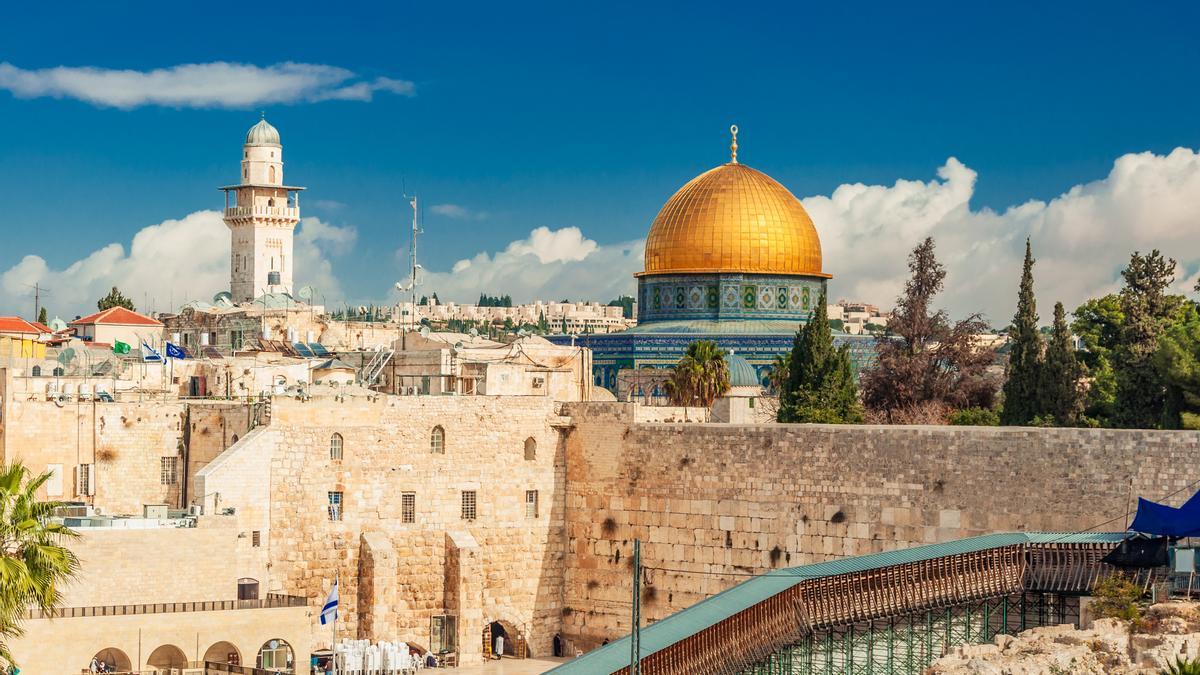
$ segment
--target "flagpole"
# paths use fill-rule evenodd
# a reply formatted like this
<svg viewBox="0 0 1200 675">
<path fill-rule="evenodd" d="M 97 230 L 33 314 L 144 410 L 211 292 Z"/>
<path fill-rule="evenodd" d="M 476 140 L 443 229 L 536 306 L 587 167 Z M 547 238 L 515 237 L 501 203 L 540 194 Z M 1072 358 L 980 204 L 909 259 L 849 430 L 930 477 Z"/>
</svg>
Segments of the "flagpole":
<svg viewBox="0 0 1200 675">
<path fill-rule="evenodd" d="M 331 622 L 332 633 L 331 646 L 331 657 L 333 664 L 333 675 L 337 675 L 338 671 L 338 666 L 336 654 L 336 645 L 337 641 L 336 634 L 337 612 L 335 608 L 334 618 Z M 335 588 L 337 589 L 338 599 L 337 599 L 339 607 L 336 609 L 340 609 L 340 569 L 335 576 Z"/>
</svg>

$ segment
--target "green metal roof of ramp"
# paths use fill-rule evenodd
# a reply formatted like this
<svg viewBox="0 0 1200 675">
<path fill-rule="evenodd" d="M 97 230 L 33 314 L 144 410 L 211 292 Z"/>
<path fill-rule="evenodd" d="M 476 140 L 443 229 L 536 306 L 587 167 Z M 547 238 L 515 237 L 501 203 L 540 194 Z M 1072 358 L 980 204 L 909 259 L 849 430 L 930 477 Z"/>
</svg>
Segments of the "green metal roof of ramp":
<svg viewBox="0 0 1200 675">
<path fill-rule="evenodd" d="M 1048 533 L 998 533 L 934 544 L 839 559 L 818 563 L 769 571 L 749 579 L 643 628 L 640 637 L 640 651 L 643 659 L 806 580 L 852 573 L 1009 546 L 1026 544 L 1075 543 L 1118 543 L 1126 537 L 1126 533 Z M 573 673 L 613 673 L 630 664 L 630 636 L 625 636 L 547 672 L 569 675 Z"/>
</svg>

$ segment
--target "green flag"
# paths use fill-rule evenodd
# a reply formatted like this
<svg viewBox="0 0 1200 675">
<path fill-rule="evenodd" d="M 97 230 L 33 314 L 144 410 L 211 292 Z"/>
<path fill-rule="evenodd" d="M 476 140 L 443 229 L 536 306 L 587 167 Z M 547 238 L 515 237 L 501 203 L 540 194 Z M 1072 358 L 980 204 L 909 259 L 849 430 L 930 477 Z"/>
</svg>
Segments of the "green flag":
<svg viewBox="0 0 1200 675">
<path fill-rule="evenodd" d="M 115 339 L 112 349 L 113 352 L 117 354 L 129 354 L 131 349 L 130 345 Z"/>
</svg>

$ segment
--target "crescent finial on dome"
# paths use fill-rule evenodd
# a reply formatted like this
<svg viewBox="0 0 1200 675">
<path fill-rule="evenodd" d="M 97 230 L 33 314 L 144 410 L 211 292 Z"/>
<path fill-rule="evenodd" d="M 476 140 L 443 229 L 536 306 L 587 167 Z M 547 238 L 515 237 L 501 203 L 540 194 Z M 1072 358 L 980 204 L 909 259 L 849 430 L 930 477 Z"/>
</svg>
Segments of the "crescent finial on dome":
<svg viewBox="0 0 1200 675">
<path fill-rule="evenodd" d="M 732 142 L 730 147 L 731 151 L 731 164 L 738 164 L 737 155 L 738 146 L 737 142 L 738 126 L 735 124 L 730 126 L 730 130 L 732 137 Z"/>
</svg>

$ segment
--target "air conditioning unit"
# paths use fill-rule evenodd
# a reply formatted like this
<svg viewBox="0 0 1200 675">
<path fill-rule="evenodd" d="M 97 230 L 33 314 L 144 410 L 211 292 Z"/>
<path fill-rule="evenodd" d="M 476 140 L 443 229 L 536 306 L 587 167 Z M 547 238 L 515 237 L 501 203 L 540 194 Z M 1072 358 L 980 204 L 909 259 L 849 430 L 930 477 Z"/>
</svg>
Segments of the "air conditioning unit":
<svg viewBox="0 0 1200 675">
<path fill-rule="evenodd" d="M 187 511 L 188 516 L 193 517 L 198 517 L 203 515 L 203 506 L 199 504 L 192 504 L 188 506 Z"/>
<path fill-rule="evenodd" d="M 147 519 L 155 519 L 160 520 L 168 518 L 168 512 L 169 508 L 167 504 L 145 504 L 143 507 L 143 517 Z"/>
</svg>

